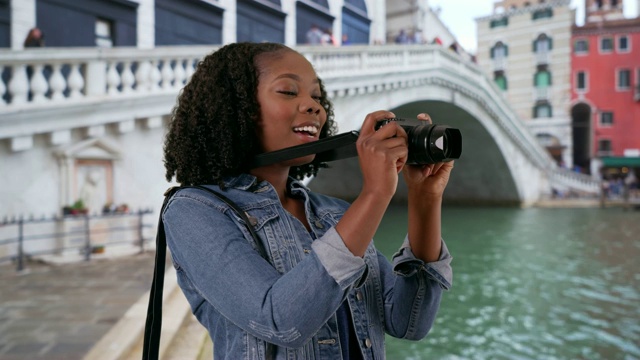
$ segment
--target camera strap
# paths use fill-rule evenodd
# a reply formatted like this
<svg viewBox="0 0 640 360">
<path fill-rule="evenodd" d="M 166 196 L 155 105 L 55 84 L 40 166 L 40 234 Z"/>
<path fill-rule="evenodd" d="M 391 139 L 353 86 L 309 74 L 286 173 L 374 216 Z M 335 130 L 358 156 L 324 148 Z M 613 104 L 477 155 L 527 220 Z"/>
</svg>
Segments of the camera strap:
<svg viewBox="0 0 640 360">
<path fill-rule="evenodd" d="M 166 256 L 166 236 L 162 216 L 169 201 L 176 191 L 185 188 L 196 188 L 210 193 L 226 203 L 244 222 L 254 241 L 256 247 L 261 256 L 268 261 L 268 256 L 264 247 L 252 226 L 247 214 L 236 204 L 231 200 L 223 195 L 215 191 L 203 186 L 196 185 L 194 186 L 178 186 L 169 188 L 164 194 L 165 198 L 160 212 L 157 231 L 156 242 L 156 252 L 153 278 L 149 298 L 144 335 L 143 360 L 152 360 L 159 359 L 160 340 L 162 321 L 163 291 Z"/>
<path fill-rule="evenodd" d="M 357 150 L 355 144 L 359 135 L 359 131 L 352 131 L 329 137 L 316 141 L 275 151 L 258 155 L 254 159 L 251 168 L 255 168 L 270 165 L 281 162 L 317 153 L 315 162 L 325 162 L 344 159 L 357 156 Z"/>
</svg>

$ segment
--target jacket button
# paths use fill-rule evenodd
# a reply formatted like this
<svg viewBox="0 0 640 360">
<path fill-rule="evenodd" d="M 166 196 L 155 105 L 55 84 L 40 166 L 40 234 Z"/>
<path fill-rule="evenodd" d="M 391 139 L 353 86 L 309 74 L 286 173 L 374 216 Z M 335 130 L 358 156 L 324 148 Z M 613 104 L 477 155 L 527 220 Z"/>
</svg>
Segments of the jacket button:
<svg viewBox="0 0 640 360">
<path fill-rule="evenodd" d="M 324 226 L 320 220 L 316 220 L 315 222 L 315 226 L 320 229 L 323 229 L 324 227 Z"/>
<path fill-rule="evenodd" d="M 368 338 L 365 339 L 365 344 L 366 348 L 371 348 L 372 344 L 371 340 Z"/>
<path fill-rule="evenodd" d="M 363 297 L 363 295 L 361 291 L 357 291 L 356 295 L 356 299 L 359 301 L 362 301 Z"/>
<path fill-rule="evenodd" d="M 258 219 L 252 216 L 247 214 L 248 216 L 248 218 L 250 225 L 256 227 L 254 226 L 258 225 Z"/>
</svg>

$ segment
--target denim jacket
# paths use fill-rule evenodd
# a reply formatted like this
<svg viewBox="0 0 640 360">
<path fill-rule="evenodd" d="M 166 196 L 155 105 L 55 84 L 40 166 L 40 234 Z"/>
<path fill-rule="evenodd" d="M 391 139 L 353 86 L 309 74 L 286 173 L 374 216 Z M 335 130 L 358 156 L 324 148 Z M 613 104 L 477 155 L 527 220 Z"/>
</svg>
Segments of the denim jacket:
<svg viewBox="0 0 640 360">
<path fill-rule="evenodd" d="M 303 199 L 310 230 L 282 207 L 275 189 L 268 182 L 259 182 L 250 174 L 225 179 L 225 191 L 216 186 L 208 186 L 231 199 L 244 210 L 268 253 L 268 260 L 260 256 L 243 221 L 222 201 L 205 191 L 191 188 L 179 190 L 168 203 L 163 215 L 168 245 L 179 284 L 197 318 L 208 330 L 214 345 L 214 359 L 341 359 L 341 351 L 335 310 L 347 299 L 358 343 L 365 359 L 385 359 L 385 332 L 394 337 L 417 340 L 425 337 L 432 325 L 438 309 L 443 289 L 448 289 L 452 282 L 451 257 L 443 241 L 440 259 L 432 263 L 425 263 L 413 256 L 407 238 L 393 259 L 393 265 L 370 244 L 364 257 L 353 256 L 334 228 L 350 204 L 344 201 L 314 193 L 298 181 L 290 180 L 290 194 Z"/>
</svg>

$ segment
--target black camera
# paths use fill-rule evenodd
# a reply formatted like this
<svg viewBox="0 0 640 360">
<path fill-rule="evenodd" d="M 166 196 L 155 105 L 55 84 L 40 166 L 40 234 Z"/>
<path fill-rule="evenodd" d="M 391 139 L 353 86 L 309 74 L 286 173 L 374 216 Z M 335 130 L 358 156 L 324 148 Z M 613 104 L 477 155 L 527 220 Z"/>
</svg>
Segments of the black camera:
<svg viewBox="0 0 640 360">
<path fill-rule="evenodd" d="M 462 136 L 459 130 L 443 125 L 437 125 L 417 120 L 409 120 L 394 118 L 381 120 L 375 125 L 376 131 L 382 126 L 392 121 L 402 122 L 402 127 L 408 135 L 408 145 L 409 151 L 407 164 L 414 165 L 422 165 L 449 161 L 460 158 L 462 150 Z M 257 155 L 253 160 L 250 168 L 256 168 L 316 153 L 315 161 L 320 163 L 344 159 L 357 156 L 356 142 L 359 136 L 358 130 L 332 136 L 316 141 L 287 148 Z"/>
<path fill-rule="evenodd" d="M 460 157 L 462 150 L 462 136 L 460 130 L 444 125 L 431 124 L 424 121 L 393 118 L 380 120 L 375 127 L 376 130 L 392 121 L 401 122 L 401 126 L 408 135 L 408 157 L 407 164 L 413 165 L 417 164 L 420 165 L 451 161 Z"/>
</svg>

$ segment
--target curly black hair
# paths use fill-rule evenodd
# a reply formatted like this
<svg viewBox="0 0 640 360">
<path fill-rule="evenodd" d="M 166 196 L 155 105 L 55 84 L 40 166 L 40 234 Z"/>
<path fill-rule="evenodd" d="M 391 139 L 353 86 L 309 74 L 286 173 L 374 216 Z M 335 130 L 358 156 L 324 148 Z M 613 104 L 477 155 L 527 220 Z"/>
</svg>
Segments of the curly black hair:
<svg viewBox="0 0 640 360">
<path fill-rule="evenodd" d="M 256 132 L 256 123 L 260 115 L 260 105 L 257 98 L 257 91 L 260 74 L 259 61 L 264 54 L 276 56 L 286 52 L 296 51 L 279 43 L 233 43 L 224 46 L 204 58 L 199 62 L 191 79 L 182 90 L 172 113 L 172 117 L 164 144 L 165 177 L 169 182 L 175 177 L 177 182 L 183 185 L 208 184 L 222 184 L 223 177 L 248 173 L 253 158 L 261 152 L 260 142 Z M 334 134 L 337 129 L 334 119 L 333 106 L 328 97 L 322 81 L 320 80 L 321 98 L 320 102 L 326 111 L 327 120 L 320 133 L 320 139 Z M 316 175 L 322 164 L 315 161 L 311 163 L 291 168 L 290 175 L 299 179 L 308 176 Z"/>
</svg>

